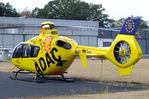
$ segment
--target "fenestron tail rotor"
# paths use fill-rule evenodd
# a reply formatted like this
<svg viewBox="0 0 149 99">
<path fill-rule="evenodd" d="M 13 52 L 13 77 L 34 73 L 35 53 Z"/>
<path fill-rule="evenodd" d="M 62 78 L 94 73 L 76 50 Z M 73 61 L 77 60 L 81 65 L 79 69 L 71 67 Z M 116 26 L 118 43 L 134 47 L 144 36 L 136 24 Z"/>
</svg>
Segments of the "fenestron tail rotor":
<svg viewBox="0 0 149 99">
<path fill-rule="evenodd" d="M 131 51 L 129 44 L 125 41 L 119 41 L 116 45 L 114 49 L 114 56 L 118 63 L 123 64 L 127 63 L 130 59 Z"/>
</svg>

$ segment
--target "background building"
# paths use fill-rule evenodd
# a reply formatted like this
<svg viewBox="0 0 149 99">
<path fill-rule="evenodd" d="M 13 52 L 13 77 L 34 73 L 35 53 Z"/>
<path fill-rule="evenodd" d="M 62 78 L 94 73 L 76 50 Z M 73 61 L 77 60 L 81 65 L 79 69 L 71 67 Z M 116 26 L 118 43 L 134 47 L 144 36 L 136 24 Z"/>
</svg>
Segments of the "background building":
<svg viewBox="0 0 149 99">
<path fill-rule="evenodd" d="M 7 48 L 14 48 L 18 43 L 29 39 L 39 34 L 40 27 L 42 22 L 46 21 L 50 21 L 54 22 L 61 35 L 69 36 L 70 37 L 74 39 L 78 44 L 92 46 L 105 47 L 109 46 L 116 36 L 118 32 L 107 30 L 101 30 L 90 28 L 83 28 L 84 27 L 91 27 L 98 28 L 98 21 L 90 21 L 72 20 L 68 20 L 50 19 L 40 19 L 34 18 L 16 17 L 0 17 L 0 47 Z M 149 30 L 147 29 L 143 29 L 145 30 L 139 30 L 140 35 L 141 33 L 142 38 L 139 38 L 137 37 L 142 49 L 144 54 L 149 54 Z M 77 28 L 79 27 L 83 27 L 81 28 Z M 68 27 L 69 26 L 71 27 Z M 64 28 L 61 28 L 62 27 Z"/>
<path fill-rule="evenodd" d="M 42 22 L 46 21 L 50 21 L 54 22 L 56 26 L 59 26 L 58 29 L 61 35 L 64 35 L 72 37 L 74 39 L 80 44 L 84 45 L 97 46 L 97 40 L 98 30 L 88 29 L 80 28 L 64 27 L 65 26 L 78 26 L 89 27 L 93 27 L 97 28 L 98 26 L 98 22 L 96 21 L 89 21 L 71 20 L 61 20 L 45 19 L 29 18 L 19 17 L 21 18 L 15 17 L 0 17 L 0 46 L 10 48 L 12 48 L 18 44 L 19 42 L 27 40 L 32 37 L 39 34 L 40 27 Z M 63 27 L 64 28 L 60 28 L 61 27 Z M 91 41 L 93 42 L 90 42 Z"/>
</svg>

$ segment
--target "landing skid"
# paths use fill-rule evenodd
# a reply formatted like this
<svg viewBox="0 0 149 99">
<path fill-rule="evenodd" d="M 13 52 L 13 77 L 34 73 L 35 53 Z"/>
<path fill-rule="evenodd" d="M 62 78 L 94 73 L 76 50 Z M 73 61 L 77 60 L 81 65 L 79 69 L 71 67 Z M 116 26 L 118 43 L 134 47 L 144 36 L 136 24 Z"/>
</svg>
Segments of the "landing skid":
<svg viewBox="0 0 149 99">
<path fill-rule="evenodd" d="M 31 72 L 26 72 L 22 70 L 17 70 L 19 71 L 14 71 L 11 73 L 15 75 L 14 76 L 10 76 L 10 79 L 15 80 L 25 81 L 32 82 L 43 83 L 47 81 L 45 80 L 54 80 L 61 81 L 70 82 L 74 82 L 74 79 L 70 78 L 65 78 L 63 74 L 59 76 L 62 76 L 60 77 L 52 77 L 54 78 L 48 77 L 43 77 L 45 76 L 40 73 L 37 73 L 36 74 L 34 78 L 27 78 L 29 79 L 25 78 L 20 78 L 19 79 L 18 74 L 34 74 L 36 73 Z"/>
<path fill-rule="evenodd" d="M 61 75 L 62 79 L 67 82 L 74 82 L 74 79 L 70 78 L 65 78 L 64 75 Z"/>
<path fill-rule="evenodd" d="M 62 77 L 45 77 L 42 79 L 48 80 L 52 80 L 61 81 L 70 82 L 74 82 L 74 79 L 72 78 L 65 78 L 64 75 L 59 75 Z"/>
<path fill-rule="evenodd" d="M 44 81 L 42 80 L 30 79 L 17 78 L 15 78 L 11 76 L 9 77 L 13 80 L 25 81 L 30 82 L 31 82 L 44 83 Z"/>
</svg>

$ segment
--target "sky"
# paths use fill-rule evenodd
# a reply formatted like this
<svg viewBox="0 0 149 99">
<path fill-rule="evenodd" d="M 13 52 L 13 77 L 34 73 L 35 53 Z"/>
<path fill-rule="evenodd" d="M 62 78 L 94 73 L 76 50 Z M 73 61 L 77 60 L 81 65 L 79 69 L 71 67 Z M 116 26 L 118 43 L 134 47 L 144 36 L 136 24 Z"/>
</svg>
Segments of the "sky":
<svg viewBox="0 0 149 99">
<path fill-rule="evenodd" d="M 104 12 L 104 13 L 109 15 L 109 19 L 110 18 L 117 20 L 121 18 L 125 18 L 129 16 L 141 16 L 143 20 L 149 21 L 149 0 L 82 0 L 89 3 L 98 4 L 102 4 L 103 8 L 107 9 Z M 46 4 L 50 1 L 52 0 L 0 0 L 0 2 L 4 2 L 4 3 L 8 2 L 15 8 L 16 8 L 17 11 L 22 11 L 23 9 L 27 9 L 32 10 L 36 7 L 43 8 L 45 4 Z"/>
</svg>

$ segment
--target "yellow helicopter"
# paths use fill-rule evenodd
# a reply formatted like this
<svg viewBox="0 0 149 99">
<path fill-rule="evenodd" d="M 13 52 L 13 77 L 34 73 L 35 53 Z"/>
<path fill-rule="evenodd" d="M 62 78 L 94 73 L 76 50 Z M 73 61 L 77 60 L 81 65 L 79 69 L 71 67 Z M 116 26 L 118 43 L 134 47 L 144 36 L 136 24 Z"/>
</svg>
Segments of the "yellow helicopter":
<svg viewBox="0 0 149 99">
<path fill-rule="evenodd" d="M 19 70 L 14 72 L 15 76 L 10 78 L 17 80 L 19 80 L 18 76 L 17 78 L 18 73 L 26 73 L 25 71 L 36 74 L 35 79 L 38 83 L 39 79 L 45 78 L 44 77 L 44 75 L 61 75 L 63 80 L 67 81 L 64 76 L 64 74 L 69 67 L 77 56 L 80 56 L 83 66 L 88 66 L 87 59 L 88 56 L 99 58 L 107 58 L 117 66 L 121 76 L 122 74 L 123 76 L 131 74 L 133 67 L 142 57 L 142 51 L 135 37 L 135 34 L 137 30 L 139 24 L 140 18 L 138 17 L 128 17 L 125 21 L 119 33 L 113 42 L 110 47 L 106 48 L 102 47 L 102 48 L 78 45 L 77 42 L 70 38 L 62 36 L 59 35 L 58 31 L 54 29 L 54 23 L 50 22 L 43 22 L 41 31 L 39 35 L 26 41 L 19 44 L 14 48 L 11 61 Z"/>
</svg>

